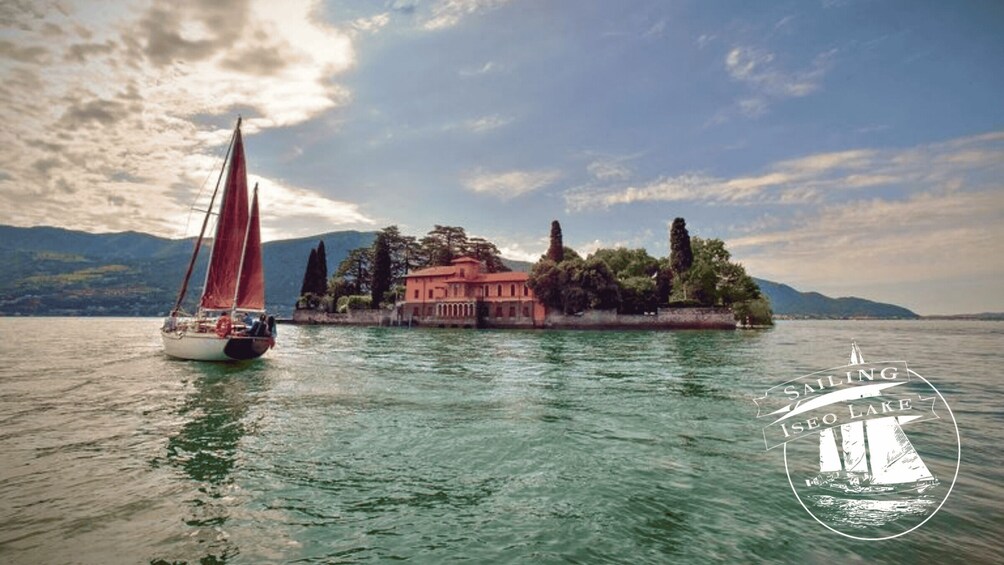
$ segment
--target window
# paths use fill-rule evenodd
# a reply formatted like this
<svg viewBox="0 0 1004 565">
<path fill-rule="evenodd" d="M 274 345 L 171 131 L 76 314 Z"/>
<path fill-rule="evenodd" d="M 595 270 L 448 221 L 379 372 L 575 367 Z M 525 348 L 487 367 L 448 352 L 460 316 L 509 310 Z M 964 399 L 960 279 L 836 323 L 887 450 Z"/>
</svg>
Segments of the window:
<svg viewBox="0 0 1004 565">
<path fill-rule="evenodd" d="M 415 317 L 419 317 L 420 315 L 420 309 L 419 307 L 415 307 L 413 311 L 413 316 Z"/>
<path fill-rule="evenodd" d="M 429 290 L 428 291 L 428 298 L 431 299 L 433 298 L 433 290 L 431 289 Z"/>
<path fill-rule="evenodd" d="M 489 295 L 489 289 L 488 285 L 484 285 L 483 288 L 483 296 L 486 297 Z"/>
<path fill-rule="evenodd" d="M 528 286 L 524 284 L 523 287 L 523 296 L 528 296 L 529 291 Z"/>
<path fill-rule="evenodd" d="M 516 317 L 516 307 L 514 306 L 510 306 L 509 313 L 509 317 Z"/>
<path fill-rule="evenodd" d="M 496 312 L 495 317 L 497 318 L 501 318 L 503 315 L 503 310 L 501 306 L 499 306 L 496 308 Z"/>
<path fill-rule="evenodd" d="M 460 270 L 460 276 L 461 278 L 465 277 L 465 271 L 462 267 Z"/>
<path fill-rule="evenodd" d="M 529 308 L 528 306 L 524 306 L 523 309 L 523 317 L 529 317 L 530 315 Z"/>
<path fill-rule="evenodd" d="M 497 296 L 502 296 L 502 285 L 500 284 L 498 285 L 497 286 Z"/>
<path fill-rule="evenodd" d="M 416 289 L 414 291 L 414 299 L 418 299 L 419 297 L 419 291 L 420 290 Z"/>
</svg>

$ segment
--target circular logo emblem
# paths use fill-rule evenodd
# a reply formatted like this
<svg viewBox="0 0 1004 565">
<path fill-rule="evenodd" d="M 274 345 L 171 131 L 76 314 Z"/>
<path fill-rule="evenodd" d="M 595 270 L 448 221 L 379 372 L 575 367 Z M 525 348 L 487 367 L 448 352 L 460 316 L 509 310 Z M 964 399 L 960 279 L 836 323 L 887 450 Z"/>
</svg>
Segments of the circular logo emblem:
<svg viewBox="0 0 1004 565">
<path fill-rule="evenodd" d="M 796 498 L 812 518 L 835 533 L 857 540 L 883 540 L 901 536 L 923 525 L 941 508 L 951 492 L 958 473 L 961 453 L 958 428 L 949 405 L 934 385 L 901 361 L 865 362 L 857 346 L 852 344 L 851 364 L 798 377 L 768 390 L 762 398 L 756 398 L 767 450 L 781 447 L 789 483 Z"/>
</svg>

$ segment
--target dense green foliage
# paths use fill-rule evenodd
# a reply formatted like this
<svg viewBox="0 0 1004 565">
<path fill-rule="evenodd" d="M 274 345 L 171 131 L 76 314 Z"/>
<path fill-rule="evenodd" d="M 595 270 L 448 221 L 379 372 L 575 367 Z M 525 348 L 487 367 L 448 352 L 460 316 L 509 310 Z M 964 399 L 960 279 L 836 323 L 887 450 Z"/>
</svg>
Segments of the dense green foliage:
<svg viewBox="0 0 1004 565">
<path fill-rule="evenodd" d="M 669 305 L 718 306 L 732 307 L 738 320 L 755 324 L 770 324 L 771 318 L 769 302 L 761 294 L 756 284 L 741 265 L 733 262 L 723 242 L 717 239 L 690 238 L 683 219 L 678 217 L 673 223 L 672 233 L 673 249 L 669 258 L 654 258 L 644 249 L 610 248 L 598 249 L 584 261 L 576 255 L 558 262 L 545 255 L 532 269 L 528 283 L 540 300 L 550 308 L 573 314 L 588 309 L 615 309 L 624 314 L 645 314 Z"/>
</svg>

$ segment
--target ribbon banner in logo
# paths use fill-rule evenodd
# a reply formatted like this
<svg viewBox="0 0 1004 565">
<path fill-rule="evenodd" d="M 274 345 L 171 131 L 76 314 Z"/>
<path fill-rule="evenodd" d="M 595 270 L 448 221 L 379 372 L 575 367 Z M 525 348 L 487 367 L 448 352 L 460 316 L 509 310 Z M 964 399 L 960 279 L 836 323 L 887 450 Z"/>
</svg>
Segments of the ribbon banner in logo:
<svg viewBox="0 0 1004 565">
<path fill-rule="evenodd" d="M 896 417 L 900 425 L 940 418 L 934 411 L 935 398 L 922 396 L 909 390 L 910 372 L 904 361 L 849 365 L 805 375 L 768 389 L 763 397 L 754 399 L 758 408 L 758 417 L 770 421 L 763 429 L 765 444 L 767 450 L 797 439 L 817 434 L 822 430 L 842 425 L 878 418 Z"/>
</svg>

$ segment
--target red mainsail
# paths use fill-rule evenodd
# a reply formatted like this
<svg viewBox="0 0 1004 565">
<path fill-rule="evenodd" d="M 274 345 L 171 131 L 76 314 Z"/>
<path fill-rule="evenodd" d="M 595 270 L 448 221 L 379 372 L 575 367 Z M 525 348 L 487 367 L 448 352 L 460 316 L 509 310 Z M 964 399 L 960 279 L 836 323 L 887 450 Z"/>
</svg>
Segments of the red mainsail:
<svg viewBox="0 0 1004 565">
<path fill-rule="evenodd" d="M 200 305 L 203 309 L 228 310 L 233 307 L 246 233 L 248 229 L 248 204 L 246 166 L 241 134 L 238 128 L 235 134 L 234 146 L 224 191 L 205 287 Z M 259 254 L 258 269 L 260 274 L 260 245 L 256 244 L 255 248 Z M 256 223 L 255 234 L 257 240 L 258 232 Z"/>
<path fill-rule="evenodd" d="M 237 309 L 263 310 L 265 306 L 263 265 L 260 241 L 259 212 L 257 186 L 254 191 L 247 231 L 247 238 L 237 300 Z"/>
</svg>

